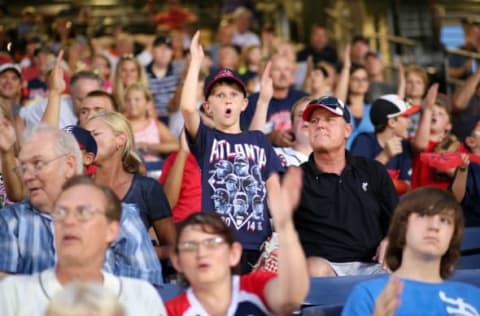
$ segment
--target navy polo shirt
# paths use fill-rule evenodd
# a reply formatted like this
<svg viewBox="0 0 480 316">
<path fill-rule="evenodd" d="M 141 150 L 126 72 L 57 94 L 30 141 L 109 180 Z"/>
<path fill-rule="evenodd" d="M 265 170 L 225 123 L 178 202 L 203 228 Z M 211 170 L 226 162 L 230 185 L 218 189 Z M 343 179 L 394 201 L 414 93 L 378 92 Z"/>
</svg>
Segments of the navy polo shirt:
<svg viewBox="0 0 480 316">
<path fill-rule="evenodd" d="M 346 156 L 347 162 L 346 166 L 340 175 L 321 172 L 317 166 L 311 153 L 308 161 L 301 165 L 303 172 L 303 186 L 300 204 L 294 215 L 294 222 L 303 248 L 307 257 L 312 256 L 322 257 L 333 262 L 347 262 L 354 261 L 371 262 L 381 240 L 385 237 L 393 210 L 398 202 L 398 198 L 390 178 L 384 166 L 372 159 L 352 156 L 347 152 Z"/>
</svg>

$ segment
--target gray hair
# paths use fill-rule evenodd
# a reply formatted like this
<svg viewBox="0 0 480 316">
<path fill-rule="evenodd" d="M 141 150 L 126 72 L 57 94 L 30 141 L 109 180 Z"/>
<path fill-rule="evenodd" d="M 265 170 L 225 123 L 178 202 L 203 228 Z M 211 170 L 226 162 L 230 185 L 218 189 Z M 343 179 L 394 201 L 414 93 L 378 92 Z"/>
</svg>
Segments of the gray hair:
<svg viewBox="0 0 480 316">
<path fill-rule="evenodd" d="M 70 81 L 70 85 L 71 87 L 75 85 L 79 80 L 83 79 L 87 79 L 97 81 L 99 88 L 99 89 L 103 86 L 103 82 L 101 78 L 98 75 L 91 71 L 78 71 L 80 72 L 76 72 L 71 78 Z"/>
<path fill-rule="evenodd" d="M 45 315 L 48 316 L 121 316 L 125 315 L 124 309 L 114 294 L 99 283 L 89 282 L 73 282 L 54 295 L 47 308 Z"/>
<path fill-rule="evenodd" d="M 77 174 L 83 174 L 83 157 L 78 143 L 73 135 L 65 131 L 51 126 L 45 123 L 41 123 L 26 130 L 23 135 L 23 142 L 24 142 L 37 135 L 42 134 L 50 135 L 54 143 L 54 147 L 58 155 L 66 154 L 70 154 L 74 156 L 76 161 L 75 170 Z"/>
</svg>

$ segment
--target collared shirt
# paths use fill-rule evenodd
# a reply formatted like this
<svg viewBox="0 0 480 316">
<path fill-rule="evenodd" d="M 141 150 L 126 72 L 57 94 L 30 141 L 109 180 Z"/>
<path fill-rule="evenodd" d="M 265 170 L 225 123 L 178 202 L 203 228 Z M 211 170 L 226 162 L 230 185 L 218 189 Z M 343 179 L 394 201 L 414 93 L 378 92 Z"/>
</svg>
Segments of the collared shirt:
<svg viewBox="0 0 480 316">
<path fill-rule="evenodd" d="M 27 128 L 32 127 L 39 124 L 42 120 L 42 118 L 47 106 L 47 98 L 43 98 L 25 106 L 20 109 L 19 116 L 26 121 L 25 122 Z M 63 128 L 69 125 L 76 125 L 78 120 L 75 111 L 72 100 L 70 96 L 62 96 L 60 100 L 60 110 L 59 123 L 58 127 Z"/>
<path fill-rule="evenodd" d="M 13 315 L 20 316 L 45 315 L 45 311 L 50 301 L 63 287 L 57 279 L 54 269 L 50 269 L 29 276 L 19 275 L 6 277 L 0 284 L 0 315 Z M 104 288 L 115 296 L 124 309 L 126 315 L 166 315 L 166 311 L 161 299 L 155 289 L 146 281 L 122 277 L 117 277 L 107 272 L 103 272 L 103 284 Z"/>
<path fill-rule="evenodd" d="M 301 200 L 298 208 L 294 214 L 294 221 L 301 242 L 307 256 L 318 256 L 333 262 L 344 262 L 355 261 L 370 262 L 381 240 L 385 237 L 391 215 L 398 201 L 396 193 L 391 180 L 384 166 L 374 160 L 362 157 L 356 157 L 346 153 L 346 165 L 340 175 L 321 172 L 317 166 L 312 153 L 307 162 L 301 165 L 303 172 L 303 182 Z"/>
<path fill-rule="evenodd" d="M 50 215 L 36 210 L 27 199 L 0 210 L 0 271 L 21 274 L 30 274 L 54 267 L 56 260 L 56 251 L 55 251 L 53 222 Z M 132 204 L 122 204 L 121 230 L 118 237 L 107 250 L 105 257 L 104 269 L 116 275 L 138 278 L 146 280 L 153 284 L 158 285 L 162 284 L 162 277 L 161 266 L 147 232 L 140 218 L 138 211 Z"/>
</svg>

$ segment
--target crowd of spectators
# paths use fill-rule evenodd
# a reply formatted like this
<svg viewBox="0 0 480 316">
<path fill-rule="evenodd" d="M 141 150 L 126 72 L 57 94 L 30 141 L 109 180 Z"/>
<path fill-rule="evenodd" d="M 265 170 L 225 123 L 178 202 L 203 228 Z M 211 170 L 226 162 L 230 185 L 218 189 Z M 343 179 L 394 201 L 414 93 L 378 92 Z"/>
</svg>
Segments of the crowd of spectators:
<svg viewBox="0 0 480 316">
<path fill-rule="evenodd" d="M 74 34 L 72 25 L 59 16 L 53 38 L 44 37 L 31 23 L 29 9 L 15 31 L 25 47 L 24 52 L 0 51 L 0 315 L 67 315 L 74 310 L 101 315 L 241 315 L 289 314 L 300 307 L 308 292 L 308 278 L 380 274 L 380 278 L 356 287 L 344 308 L 344 315 L 411 313 L 414 306 L 427 306 L 444 315 L 455 301 L 468 305 L 472 312 L 480 313 L 480 288 L 446 281 L 456 267 L 464 226 L 480 226 L 480 71 L 468 57 L 451 61 L 450 75 L 466 81 L 450 95 L 442 93 L 420 65 L 396 65 L 396 80 L 386 76 L 386 60 L 371 48 L 368 38 L 358 33 L 339 51 L 329 37 L 329 28 L 318 22 L 311 27 L 308 44 L 302 49 L 280 36 L 268 25 L 255 32 L 252 28 L 252 11 L 240 6 L 220 22 L 211 42 L 203 39 L 201 30 L 193 34 L 181 26 L 149 36 L 119 31 L 106 38 Z M 480 52 L 480 22 L 466 21 L 464 49 Z M 184 284 L 187 290 L 167 303 L 158 295 L 165 283 Z M 193 24 L 197 17 L 177 8 L 174 0 L 157 23 L 180 11 Z"/>
</svg>

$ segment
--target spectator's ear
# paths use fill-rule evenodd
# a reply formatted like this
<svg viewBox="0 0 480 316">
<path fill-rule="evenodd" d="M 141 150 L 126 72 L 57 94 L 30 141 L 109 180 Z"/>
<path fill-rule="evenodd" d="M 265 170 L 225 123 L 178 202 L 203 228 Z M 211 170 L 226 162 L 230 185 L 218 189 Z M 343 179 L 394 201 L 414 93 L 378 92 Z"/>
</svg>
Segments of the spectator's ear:
<svg viewBox="0 0 480 316">
<path fill-rule="evenodd" d="M 393 128 L 396 121 L 396 119 L 394 118 L 390 118 L 392 119 L 388 119 L 387 122 L 387 126 Z"/>
<path fill-rule="evenodd" d="M 239 263 L 241 258 L 242 252 L 242 247 L 240 243 L 238 242 L 234 242 L 230 247 L 230 266 L 233 267 L 237 266 Z"/>
<path fill-rule="evenodd" d="M 182 273 L 182 271 L 181 266 L 179 260 L 179 256 L 173 250 L 170 256 L 170 259 L 173 266 L 177 272 Z"/>
<path fill-rule="evenodd" d="M 243 97 L 242 104 L 241 112 L 245 111 L 246 107 L 247 109 L 248 103 L 248 98 L 245 97 L 244 99 Z"/>
<path fill-rule="evenodd" d="M 114 241 L 116 240 L 120 231 L 120 226 L 118 221 L 112 221 L 108 223 L 107 238 L 107 243 L 110 244 Z"/>
<path fill-rule="evenodd" d="M 65 158 L 66 163 L 66 167 L 65 174 L 67 178 L 68 179 L 76 175 L 76 157 L 72 154 L 68 154 Z"/>
<path fill-rule="evenodd" d="M 212 113 L 210 105 L 208 101 L 205 101 L 202 105 L 203 108 L 205 113 L 206 113 L 208 117 L 212 117 Z"/>
<path fill-rule="evenodd" d="M 84 166 L 88 166 L 92 164 L 94 162 L 95 156 L 93 153 L 89 152 L 85 152 L 83 155 L 83 164 Z"/>
</svg>

